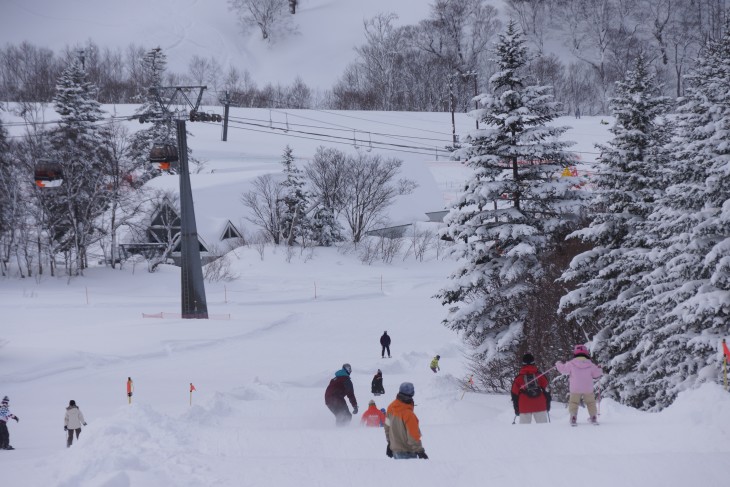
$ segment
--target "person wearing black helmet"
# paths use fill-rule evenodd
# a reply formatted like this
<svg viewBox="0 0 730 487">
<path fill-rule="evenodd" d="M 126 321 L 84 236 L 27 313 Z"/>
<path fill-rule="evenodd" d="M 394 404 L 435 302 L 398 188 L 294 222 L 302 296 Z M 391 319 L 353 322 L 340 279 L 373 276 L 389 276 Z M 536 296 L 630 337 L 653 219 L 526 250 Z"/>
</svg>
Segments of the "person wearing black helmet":
<svg viewBox="0 0 730 487">
<path fill-rule="evenodd" d="M 348 425 L 352 418 L 352 414 L 357 414 L 358 409 L 357 401 L 354 392 L 354 387 L 350 377 L 352 369 L 350 363 L 345 363 L 339 371 L 335 372 L 335 376 L 330 382 L 325 392 L 325 403 L 330 410 L 335 416 L 337 426 L 343 426 Z M 353 409 L 351 414 L 345 400 L 347 396 Z"/>
<path fill-rule="evenodd" d="M 8 396 L 4 396 L 0 405 L 0 449 L 9 450 L 15 449 L 9 444 L 9 432 L 7 428 L 7 422 L 12 419 L 19 423 L 19 418 L 9 411 L 9 400 Z"/>
</svg>

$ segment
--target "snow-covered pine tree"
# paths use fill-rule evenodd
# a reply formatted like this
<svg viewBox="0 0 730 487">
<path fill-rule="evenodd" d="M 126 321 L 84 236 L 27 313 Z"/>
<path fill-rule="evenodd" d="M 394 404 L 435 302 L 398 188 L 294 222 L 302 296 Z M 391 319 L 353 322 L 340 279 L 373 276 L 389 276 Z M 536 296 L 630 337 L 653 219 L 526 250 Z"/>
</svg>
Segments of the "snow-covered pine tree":
<svg viewBox="0 0 730 487">
<path fill-rule="evenodd" d="M 648 221 L 656 241 L 658 269 L 644 278 L 644 286 L 650 294 L 637 313 L 634 326 L 641 327 L 641 335 L 632 353 L 638 357 L 635 389 L 628 401 L 645 409 L 659 410 L 670 404 L 679 392 L 709 380 L 718 379 L 722 368 L 721 339 L 730 333 L 730 162 L 730 30 L 719 40 L 710 42 L 693 70 L 686 79 L 686 95 L 679 105 L 676 122 L 677 130 L 668 151 L 673 155 L 669 173 L 670 183 Z M 649 388 L 648 395 L 641 388 Z"/>
<path fill-rule="evenodd" d="M 170 121 L 162 117 L 161 109 L 156 97 L 151 89 L 162 86 L 167 64 L 166 55 L 159 47 L 147 51 L 142 61 L 142 68 L 147 89 L 144 94 L 140 105 L 135 112 L 137 116 L 144 116 L 150 125 L 137 131 L 132 137 L 129 151 L 130 157 L 138 167 L 146 168 L 153 174 L 146 176 L 149 177 L 158 173 L 156 168 L 152 168 L 148 163 L 151 148 L 155 143 L 170 144 L 177 147 L 176 133 Z"/>
<path fill-rule="evenodd" d="M 293 245 L 298 237 L 304 236 L 308 233 L 307 196 L 304 190 L 304 183 L 302 173 L 296 166 L 294 160 L 293 151 L 288 144 L 285 148 L 282 160 L 284 177 L 286 178 L 282 181 L 283 191 L 283 196 L 282 200 L 283 206 L 281 218 L 282 237 L 288 246 Z"/>
<path fill-rule="evenodd" d="M 48 220 L 61 222 L 56 229 L 56 239 L 59 243 L 58 250 L 67 253 L 67 270 L 70 275 L 81 275 L 87 264 L 86 249 L 96 236 L 97 229 L 93 221 L 104 211 L 109 196 L 104 182 L 109 168 L 104 167 L 99 156 L 101 141 L 97 122 L 103 117 L 100 105 L 96 100 L 96 87 L 87 81 L 85 71 L 79 59 L 73 59 L 59 78 L 54 99 L 55 110 L 62 116 L 57 127 L 51 134 L 52 153 L 48 156 L 63 167 L 63 184 L 58 188 L 50 190 L 40 190 L 42 201 L 47 211 L 56 215 Z"/>
<path fill-rule="evenodd" d="M 444 325 L 461 333 L 467 342 L 474 347 L 474 357 L 488 368 L 492 366 L 495 374 L 513 375 L 512 362 L 523 335 L 527 311 L 525 303 L 540 292 L 536 283 L 543 275 L 542 254 L 555 246 L 555 237 L 574 221 L 579 204 L 575 178 L 559 178 L 561 171 L 575 161 L 575 156 L 564 151 L 571 143 L 557 140 L 568 128 L 546 125 L 560 115 L 560 107 L 553 100 L 548 86 L 529 85 L 520 75 L 528 60 L 523 37 L 511 21 L 506 32 L 500 35 L 496 48 L 498 71 L 490 80 L 492 92 L 478 98 L 482 108 L 474 112 L 484 128 L 467 137 L 469 146 L 460 152 L 475 173 L 445 219 L 447 224 L 446 235 L 454 241 L 453 252 L 459 259 L 459 267 L 450 277 L 450 283 L 437 295 L 449 309 Z M 500 372 L 500 363 L 510 363 L 509 367 Z"/>
<path fill-rule="evenodd" d="M 638 57 L 633 70 L 628 72 L 624 80 L 616 83 L 616 95 L 609 103 L 617 122 L 610 130 L 614 137 L 608 144 L 596 146 L 601 152 L 594 181 L 595 191 L 589 210 L 592 223 L 568 236 L 592 244 L 591 249 L 576 256 L 561 278 L 576 288 L 561 299 L 561 309 L 584 330 L 586 336 L 597 334 L 593 353 L 606 369 L 602 385 L 606 395 L 625 401 L 633 394 L 634 371 L 637 361 L 636 355 L 631 352 L 636 345 L 641 332 L 630 319 L 636 311 L 638 297 L 643 291 L 642 277 L 654 269 L 651 250 L 651 237 L 646 235 L 645 220 L 652 211 L 665 186 L 663 178 L 668 156 L 662 145 L 668 141 L 666 121 L 661 118 L 670 108 L 670 100 L 661 94 L 661 88 L 642 55 Z"/>
</svg>

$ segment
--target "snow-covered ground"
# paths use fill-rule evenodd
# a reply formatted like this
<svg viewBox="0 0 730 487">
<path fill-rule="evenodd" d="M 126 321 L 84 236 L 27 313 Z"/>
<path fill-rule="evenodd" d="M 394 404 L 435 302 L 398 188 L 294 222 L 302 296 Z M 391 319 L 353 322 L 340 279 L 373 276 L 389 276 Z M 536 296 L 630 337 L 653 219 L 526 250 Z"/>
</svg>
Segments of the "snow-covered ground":
<svg viewBox="0 0 730 487">
<path fill-rule="evenodd" d="M 549 425 L 514 425 L 509 396 L 466 393 L 462 399 L 461 382 L 465 377 L 463 350 L 457 337 L 440 324 L 444 311 L 432 297 L 454 264 L 431 256 L 425 263 L 398 259 L 391 265 L 362 265 L 355 256 L 324 248 L 287 260 L 285 250 L 268 248 L 262 261 L 254 248 L 241 248 L 232 257 L 239 280 L 205 285 L 211 315 L 230 315 L 230 319 L 192 320 L 143 318 L 143 313 L 179 312 L 179 270 L 168 266 L 153 274 L 128 265 L 124 270 L 91 269 L 83 279 L 0 280 L 3 346 L 0 350 L 0 394 L 7 394 L 21 422 L 9 424 L 14 451 L 0 452 L 3 486 L 300 486 L 445 485 L 556 486 L 577 481 L 598 487 L 723 485 L 730 446 L 730 396 L 714 384 L 682 395 L 673 406 L 659 414 L 641 413 L 604 399 L 598 428 L 585 423 L 586 410 L 580 410 L 581 426 L 570 428 L 563 404 L 554 404 Z M 386 458 L 383 430 L 360 427 L 355 421 L 347 428 L 337 428 L 322 399 L 326 384 L 343 362 L 352 363 L 356 395 L 363 411 L 371 397 L 369 384 L 377 368 L 383 369 L 386 395 L 377 399 L 378 407 L 387 407 L 402 381 L 412 381 L 416 387 L 415 403 L 430 461 L 397 462 Z M 62 416 L 70 398 L 76 400 L 89 423 L 73 448 L 66 450 Z M 380 359 L 379 337 L 385 329 L 393 338 L 392 359 Z M 441 372 L 436 376 L 427 368 L 432 355 L 441 354 Z M 135 390 L 131 406 L 126 401 L 126 377 L 133 378 Z M 190 406 L 189 385 L 197 387 Z"/>
<path fill-rule="evenodd" d="M 397 257 L 392 264 L 362 265 L 356 255 L 332 249 L 298 252 L 289 259 L 284 248 L 268 247 L 262 260 L 254 248 L 242 248 L 229 255 L 237 281 L 205 284 L 210 316 L 229 319 L 193 320 L 146 318 L 142 314 L 180 313 L 179 268 L 165 266 L 150 275 L 145 266 L 128 264 L 121 270 L 91 268 L 84 278 L 0 279 L 0 394 L 11 397 L 11 409 L 22 421 L 9 423 L 14 451 L 0 452 L 1 481 L 7 486 L 299 486 L 446 485 L 555 486 L 578 481 L 598 487 L 722 485 L 727 474 L 722 468 L 730 452 L 730 395 L 714 384 L 683 394 L 672 407 L 659 414 L 642 413 L 604 399 L 601 405 L 601 426 L 568 427 L 565 406 L 556 402 L 548 425 L 514 426 L 509 396 L 462 393 L 462 382 L 466 376 L 464 351 L 458 337 L 441 325 L 445 312 L 434 296 L 455 264 L 432 253 L 424 262 Z M 386 408 L 402 381 L 413 381 L 428 461 L 395 462 L 386 458 L 383 430 L 360 428 L 356 422 L 339 430 L 323 401 L 325 385 L 344 361 L 352 364 L 357 398 L 363 411 L 371 397 L 370 380 L 379 367 L 384 373 L 386 394 L 376 404 Z M 272 128 L 269 133 L 231 130 L 228 143 L 219 142 L 220 128 L 210 124 L 189 124 L 193 153 L 207 161 L 203 173 L 191 175 L 196 206 L 214 211 L 203 189 L 220 181 L 280 170 L 279 158 L 285 143 L 306 163 L 321 142 L 296 138 Z M 342 124 L 349 128 L 414 135 L 424 129 L 443 130 L 445 114 L 358 114 L 369 122 L 334 112 L 317 112 L 316 124 Z M 469 175 L 462 165 L 421 154 L 392 153 L 413 165 L 422 164 L 432 176 L 430 191 L 444 190 Z M 595 142 L 608 139 L 607 127 L 594 117 L 579 120 L 562 119 L 555 122 L 573 126 L 567 135 L 585 155 L 587 171 Z M 66 450 L 62 419 L 68 400 L 75 399 L 89 422 L 77 444 Z M 385 329 L 393 337 L 393 359 L 380 359 L 379 337 Z M 442 372 L 435 376 L 427 367 L 431 357 L 440 353 Z M 126 377 L 134 379 L 133 404 L 126 403 Z M 470 119 L 457 116 L 459 134 L 470 129 Z M 412 199 L 394 212 L 413 212 Z M 197 387 L 190 404 L 189 383 Z M 259 115 L 241 110 L 238 117 Z M 22 127 L 10 125 L 16 135 Z"/>
</svg>

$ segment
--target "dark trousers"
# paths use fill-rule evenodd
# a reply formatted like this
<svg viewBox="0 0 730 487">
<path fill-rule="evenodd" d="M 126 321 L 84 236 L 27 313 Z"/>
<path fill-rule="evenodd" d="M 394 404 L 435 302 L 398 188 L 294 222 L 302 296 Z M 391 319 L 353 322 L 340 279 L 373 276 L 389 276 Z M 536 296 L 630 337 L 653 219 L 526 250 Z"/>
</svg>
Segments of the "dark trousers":
<svg viewBox="0 0 730 487">
<path fill-rule="evenodd" d="M 392 356 L 391 355 L 389 345 L 382 345 L 382 349 L 381 356 L 384 357 L 387 350 L 388 357 Z"/>
<path fill-rule="evenodd" d="M 74 432 L 76 433 L 76 437 L 78 440 L 81 431 L 81 427 L 77 429 L 68 429 L 67 431 L 68 435 L 67 442 L 67 447 L 69 447 L 72 445 L 73 441 Z"/>
<path fill-rule="evenodd" d="M 9 445 L 9 433 L 7 427 L 6 422 L 2 421 L 0 421 L 0 449 L 4 449 L 8 447 Z"/>
<path fill-rule="evenodd" d="M 350 412 L 344 399 L 340 399 L 333 402 L 327 403 L 327 405 L 331 412 L 335 415 L 336 419 L 336 426 L 345 426 L 351 422 L 352 416 Z"/>
</svg>

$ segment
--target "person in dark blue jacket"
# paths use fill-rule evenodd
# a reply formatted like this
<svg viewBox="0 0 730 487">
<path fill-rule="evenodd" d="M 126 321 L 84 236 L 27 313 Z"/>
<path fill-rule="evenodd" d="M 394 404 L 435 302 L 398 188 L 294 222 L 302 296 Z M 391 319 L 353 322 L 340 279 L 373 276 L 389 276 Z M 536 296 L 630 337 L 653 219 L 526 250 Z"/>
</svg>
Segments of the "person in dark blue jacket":
<svg viewBox="0 0 730 487">
<path fill-rule="evenodd" d="M 350 364 L 346 363 L 335 373 L 335 377 L 331 380 L 325 392 L 325 403 L 330 410 L 335 416 L 337 426 L 344 426 L 350 423 L 353 414 L 357 414 L 358 410 L 357 401 L 354 392 L 354 387 L 350 378 L 351 368 Z M 348 398 L 353 409 L 351 414 L 344 397 Z"/>
</svg>

